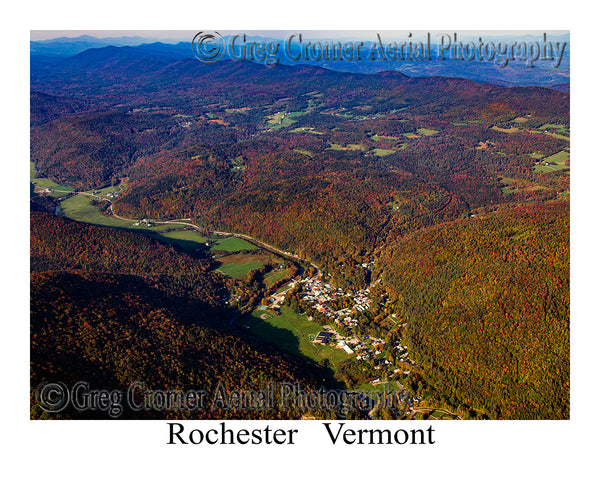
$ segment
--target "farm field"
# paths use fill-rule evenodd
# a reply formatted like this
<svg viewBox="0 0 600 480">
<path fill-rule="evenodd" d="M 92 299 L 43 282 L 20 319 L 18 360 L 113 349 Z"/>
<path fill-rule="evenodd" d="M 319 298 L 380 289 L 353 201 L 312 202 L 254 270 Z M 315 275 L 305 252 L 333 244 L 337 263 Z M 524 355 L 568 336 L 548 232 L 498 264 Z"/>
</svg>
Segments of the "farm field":
<svg viewBox="0 0 600 480">
<path fill-rule="evenodd" d="M 328 147 L 328 149 L 341 151 L 348 150 L 365 150 L 366 148 L 364 145 L 360 144 L 349 144 L 345 146 L 335 143 L 330 143 L 330 147 Z"/>
<path fill-rule="evenodd" d="M 71 197 L 65 200 L 60 203 L 60 213 L 65 217 L 70 219 L 95 225 L 119 228 L 145 233 L 150 232 L 163 231 L 173 227 L 168 225 L 157 225 L 151 228 L 144 226 L 135 226 L 132 222 L 119 219 L 115 217 L 102 215 L 97 207 L 92 205 L 89 196 L 79 194 Z"/>
<path fill-rule="evenodd" d="M 536 165 L 534 171 L 537 173 L 544 173 L 563 170 L 569 169 L 571 165 L 567 165 L 567 162 L 570 158 L 570 153 L 566 151 L 561 151 L 542 160 L 540 164 Z M 542 164 L 547 162 L 555 164 L 546 165 Z"/>
<path fill-rule="evenodd" d="M 380 157 L 389 155 L 393 153 L 395 153 L 396 150 L 389 149 L 375 148 L 374 150 L 373 148 L 373 152 L 376 156 L 380 156 Z"/>
<path fill-rule="evenodd" d="M 216 269 L 221 273 L 232 278 L 241 278 L 251 271 L 270 263 L 275 263 L 274 259 L 270 256 L 265 254 L 231 254 L 220 257 L 217 259 L 221 265 Z"/>
<path fill-rule="evenodd" d="M 35 165 L 35 163 L 31 161 L 30 164 L 30 182 L 34 183 L 35 187 L 43 189 L 49 188 L 67 191 L 73 191 L 73 188 L 57 184 L 57 183 L 50 179 L 42 177 L 43 178 L 36 178 L 37 171 Z M 66 194 L 63 192 L 54 192 L 49 196 L 56 197 L 60 197 Z"/>
<path fill-rule="evenodd" d="M 424 128 L 421 128 L 417 129 L 417 132 L 422 135 L 429 136 L 434 135 L 438 133 L 438 131 L 431 129 Z"/>
<path fill-rule="evenodd" d="M 296 118 L 303 114 L 305 112 L 292 112 L 288 113 L 284 112 L 278 112 L 268 117 L 267 126 L 269 126 L 269 129 L 274 131 L 282 128 L 291 126 L 292 124 L 296 122 Z"/>
<path fill-rule="evenodd" d="M 242 250 L 258 250 L 258 247 L 250 243 L 243 239 L 235 237 L 228 237 L 221 239 L 211 246 L 211 251 L 221 251 L 234 252 Z"/>
<path fill-rule="evenodd" d="M 400 391 L 401 387 L 394 381 L 389 382 L 379 383 L 375 385 L 369 382 L 361 384 L 357 386 L 353 389 L 354 391 L 367 392 L 373 392 L 396 391 Z"/>
<path fill-rule="evenodd" d="M 270 287 L 279 281 L 285 278 L 289 273 L 287 269 L 281 269 L 270 272 L 264 276 L 264 282 L 267 287 Z"/>
<path fill-rule="evenodd" d="M 153 234 L 152 236 L 158 240 L 167 243 L 176 245 L 186 250 L 195 250 L 204 247 L 208 239 L 197 232 L 193 230 L 179 230 Z"/>
<path fill-rule="evenodd" d="M 225 263 L 220 266 L 217 271 L 229 277 L 234 278 L 241 278 L 248 274 L 250 271 L 254 270 L 263 266 L 263 263 L 254 260 L 252 261 L 240 264 L 230 263 Z"/>
<path fill-rule="evenodd" d="M 505 133 L 517 133 L 520 131 L 519 129 L 515 127 L 508 128 L 502 128 L 497 126 L 493 126 L 492 129 L 493 130 L 494 130 Z"/>
<path fill-rule="evenodd" d="M 319 131 L 314 130 L 314 127 L 298 127 L 291 130 L 289 131 L 292 133 L 309 133 L 317 135 L 324 135 L 324 133 Z"/>
</svg>

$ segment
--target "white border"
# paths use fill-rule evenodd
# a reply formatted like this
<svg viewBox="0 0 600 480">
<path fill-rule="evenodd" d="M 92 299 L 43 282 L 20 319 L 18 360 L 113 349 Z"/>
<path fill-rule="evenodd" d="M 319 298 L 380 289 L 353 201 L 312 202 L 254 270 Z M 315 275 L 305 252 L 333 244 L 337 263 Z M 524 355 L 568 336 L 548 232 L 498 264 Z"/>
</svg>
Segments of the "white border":
<svg viewBox="0 0 600 480">
<path fill-rule="evenodd" d="M 598 264 L 595 192 L 598 177 L 597 117 L 597 41 L 592 10 L 578 11 L 576 3 L 504 1 L 496 2 L 379 2 L 330 4 L 323 1 L 220 3 L 148 1 L 136 4 L 107 0 L 97 3 L 66 1 L 13 3 L 4 14 L 4 47 L 2 132 L 4 140 L 4 215 L 2 295 L 4 329 L 1 355 L 4 377 L 1 397 L 5 421 L 1 431 L 5 441 L 4 470 L 48 478 L 106 477 L 165 478 L 182 475 L 234 477 L 330 477 L 362 478 L 378 475 L 426 478 L 539 478 L 588 478 L 595 470 L 597 414 L 594 402 L 598 392 L 594 353 L 598 335 L 596 297 Z M 28 420 L 28 333 L 28 203 L 23 186 L 29 150 L 28 123 L 29 81 L 28 77 L 29 31 L 43 29 L 86 29 L 95 30 L 177 30 L 226 29 L 230 30 L 291 29 L 303 31 L 321 29 L 368 30 L 571 30 L 572 125 L 572 413 L 570 421 L 522 422 L 448 422 L 433 424 L 439 432 L 436 445 L 429 447 L 329 447 L 320 422 L 302 422 L 302 442 L 295 447 L 168 447 L 166 422 L 32 422 Z M 376 427 L 399 427 L 399 423 L 377 423 Z"/>
</svg>

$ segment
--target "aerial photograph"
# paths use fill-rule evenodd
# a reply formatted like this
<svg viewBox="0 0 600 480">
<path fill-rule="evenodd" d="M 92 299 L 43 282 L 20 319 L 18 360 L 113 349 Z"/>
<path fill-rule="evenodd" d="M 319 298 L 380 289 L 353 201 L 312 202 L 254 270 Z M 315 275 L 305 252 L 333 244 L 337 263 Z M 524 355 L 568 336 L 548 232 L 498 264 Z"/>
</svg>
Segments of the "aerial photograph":
<svg viewBox="0 0 600 480">
<path fill-rule="evenodd" d="M 30 396 L 29 415 L 32 420 L 92 419 L 100 420 L 570 420 L 570 31 L 192 31 L 30 31 L 30 64 Z"/>
</svg>

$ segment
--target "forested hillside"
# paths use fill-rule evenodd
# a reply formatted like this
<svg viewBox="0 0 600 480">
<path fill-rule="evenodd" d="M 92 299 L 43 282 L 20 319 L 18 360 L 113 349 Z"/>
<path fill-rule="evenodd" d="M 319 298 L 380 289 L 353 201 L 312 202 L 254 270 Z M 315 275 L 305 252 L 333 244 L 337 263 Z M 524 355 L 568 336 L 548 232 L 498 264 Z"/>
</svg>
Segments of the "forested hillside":
<svg viewBox="0 0 600 480">
<path fill-rule="evenodd" d="M 211 397 L 221 382 L 226 390 L 260 390 L 275 382 L 300 381 L 316 389 L 324 380 L 318 369 L 304 361 L 289 357 L 233 328 L 230 321 L 235 312 L 223 303 L 223 283 L 216 274 L 207 273 L 204 264 L 144 236 L 79 224 L 46 214 L 33 213 L 32 218 L 31 333 L 31 388 L 43 382 L 63 382 L 71 387 L 78 381 L 87 381 L 93 389 L 119 389 L 125 392 L 133 382 L 144 382 L 147 389 L 206 390 Z M 210 405 L 198 411 L 133 411 L 126 409 L 120 418 L 293 418 L 303 413 L 295 410 L 242 411 L 213 409 Z M 105 412 L 78 412 L 70 408 L 59 415 L 48 416 L 33 403 L 32 418 L 108 418 Z"/>
<path fill-rule="evenodd" d="M 409 235 L 387 245 L 380 264 L 382 284 L 391 301 L 386 313 L 396 313 L 401 321 L 408 323 L 403 334 L 421 367 L 411 381 L 414 388 L 455 406 L 463 404 L 485 411 L 493 418 L 569 418 L 569 330 L 569 211 L 566 202 L 542 206 L 517 206 L 476 220 L 451 222 Z"/>
</svg>

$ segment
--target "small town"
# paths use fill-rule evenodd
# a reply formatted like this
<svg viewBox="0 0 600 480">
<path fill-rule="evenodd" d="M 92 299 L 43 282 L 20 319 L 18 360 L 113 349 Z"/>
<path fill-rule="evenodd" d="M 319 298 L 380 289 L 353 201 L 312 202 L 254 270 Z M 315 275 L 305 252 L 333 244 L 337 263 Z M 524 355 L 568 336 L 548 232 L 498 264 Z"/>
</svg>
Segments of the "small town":
<svg viewBox="0 0 600 480">
<path fill-rule="evenodd" d="M 287 294 L 299 285 L 301 301 L 307 306 L 332 320 L 332 325 L 325 324 L 320 332 L 311 339 L 313 343 L 317 344 L 334 346 L 344 351 L 349 355 L 355 355 L 356 361 L 368 361 L 373 364 L 375 370 L 383 370 L 380 378 L 375 379 L 371 382 L 374 386 L 383 382 L 388 375 L 392 373 L 407 376 L 410 372 L 404 369 L 394 368 L 393 363 L 387 356 L 383 354 L 386 349 L 393 352 L 393 360 L 398 360 L 407 365 L 417 365 L 409 357 L 408 347 L 395 340 L 391 345 L 386 345 L 384 338 L 378 338 L 368 335 L 360 335 L 355 331 L 358 324 L 357 313 L 366 311 L 371 307 L 370 287 L 351 292 L 347 292 L 323 280 L 320 275 L 299 280 L 293 280 L 287 284 L 286 289 L 270 296 L 268 306 L 262 306 L 261 309 L 279 310 L 284 303 Z M 351 305 L 337 310 L 331 304 L 343 302 Z M 307 320 L 313 320 L 313 316 L 309 314 Z"/>
</svg>

